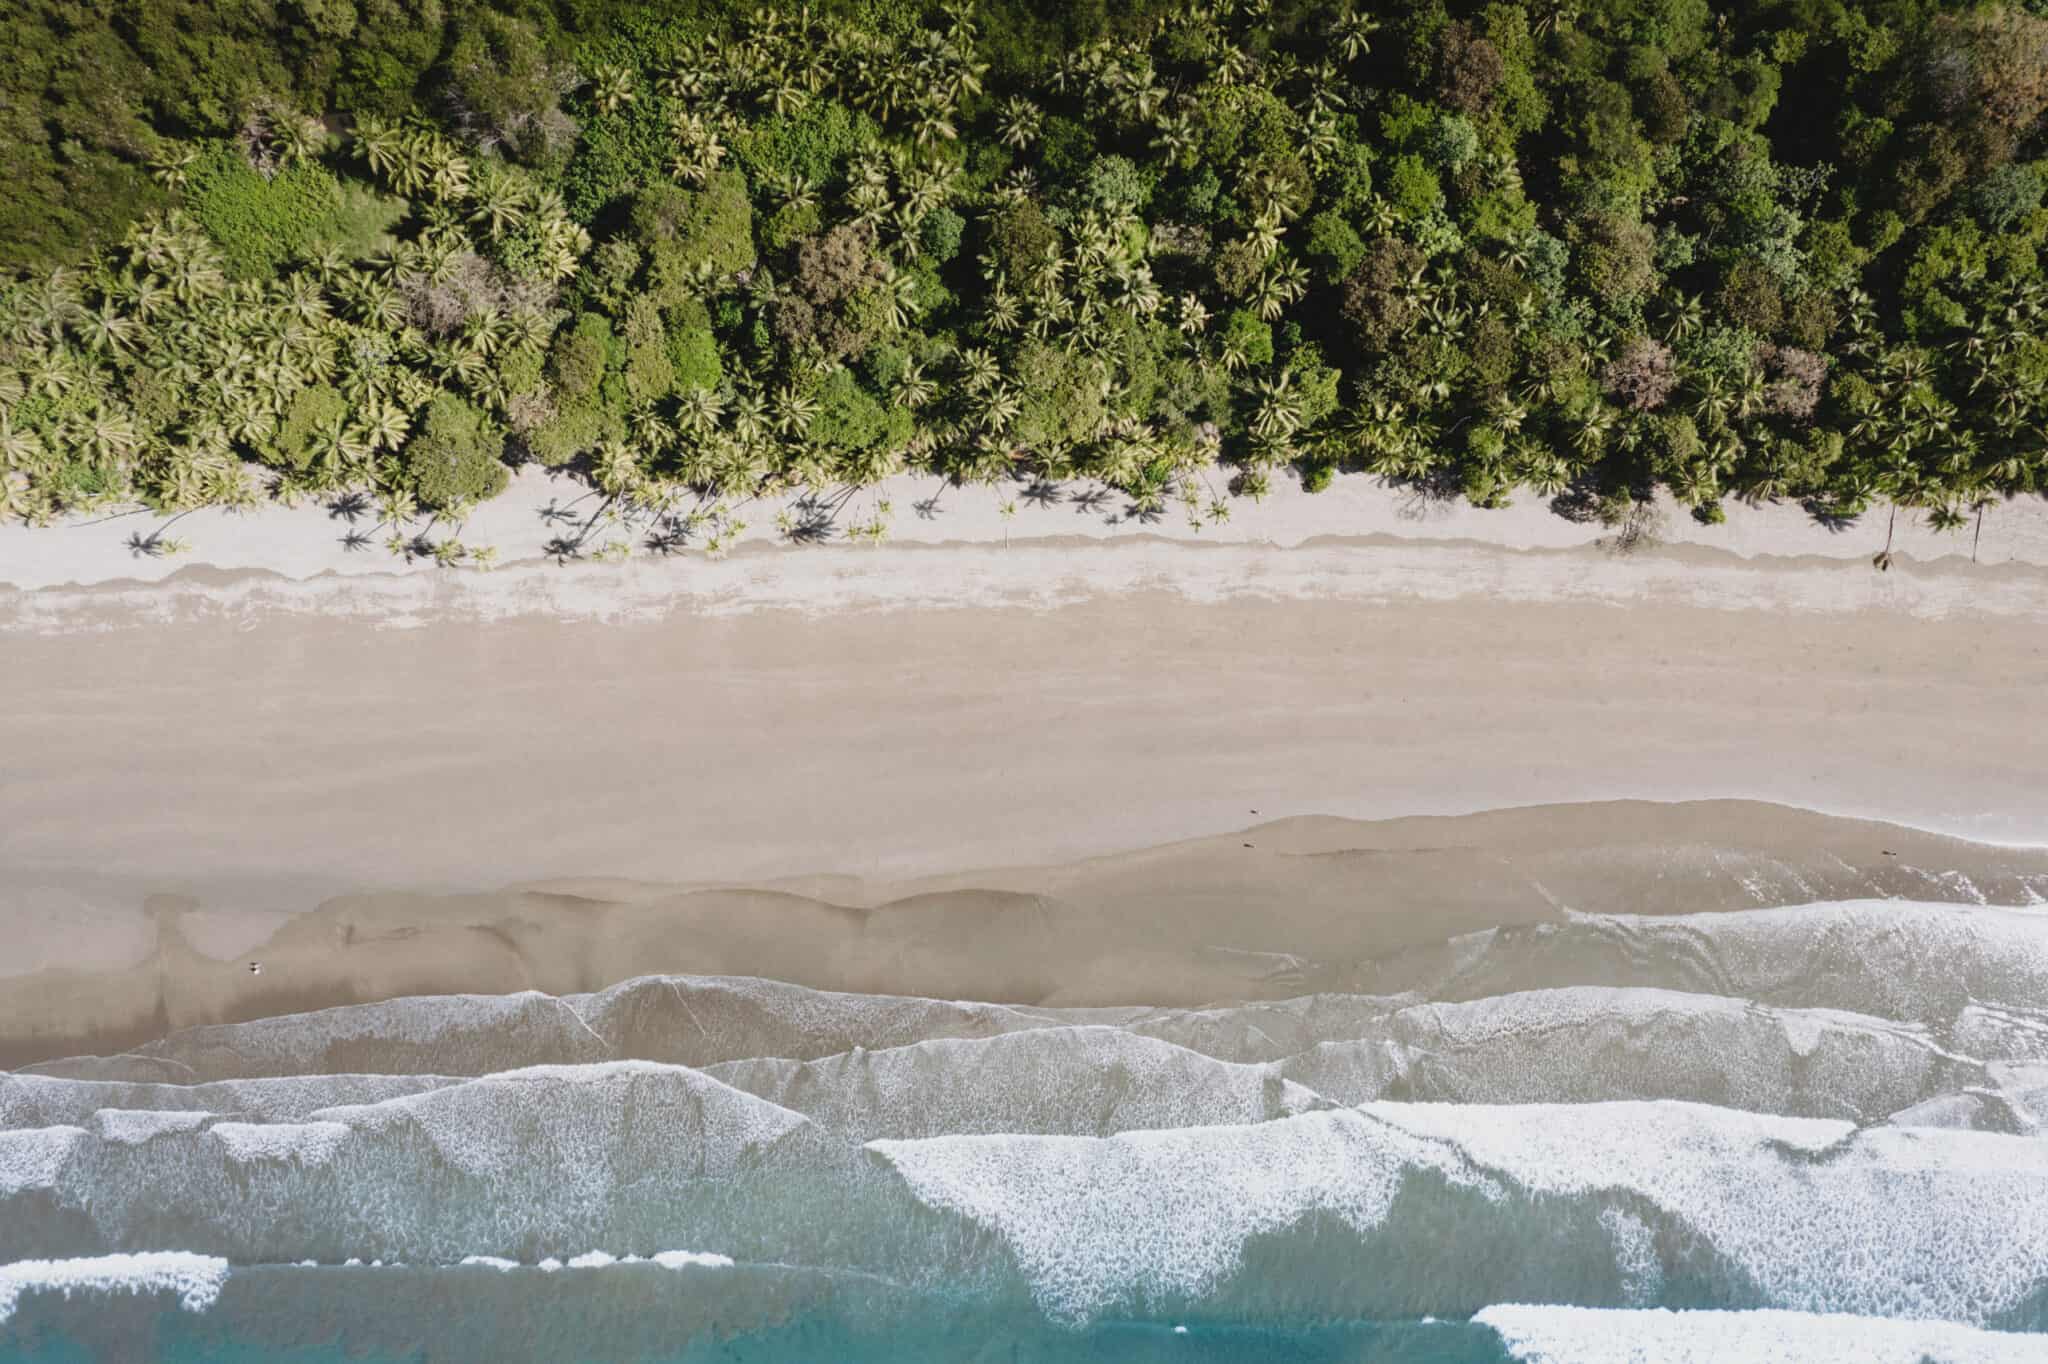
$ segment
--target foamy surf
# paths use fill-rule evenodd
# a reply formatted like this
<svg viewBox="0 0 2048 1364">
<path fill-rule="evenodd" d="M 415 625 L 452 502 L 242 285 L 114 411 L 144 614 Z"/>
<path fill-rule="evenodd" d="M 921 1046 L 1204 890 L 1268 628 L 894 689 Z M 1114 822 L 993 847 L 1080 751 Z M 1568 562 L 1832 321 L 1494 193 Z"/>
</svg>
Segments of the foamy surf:
<svg viewBox="0 0 2048 1364">
<path fill-rule="evenodd" d="M 214 1303 L 230 1268 L 224 1259 L 179 1252 L 156 1251 L 61 1260 L 30 1260 L 0 1265 L 0 1326 L 12 1317 L 22 1297 L 32 1294 L 56 1294 L 67 1300 L 73 1296 L 114 1294 L 147 1295 L 166 1293 L 175 1295 L 179 1307 L 186 1312 L 203 1312 Z"/>
<path fill-rule="evenodd" d="M 178 1293 L 172 1332 L 188 1352 L 290 1345 L 294 1321 L 347 1319 L 349 1348 L 370 1359 L 420 1347 L 542 1359 L 603 1345 L 609 1358 L 696 1359 L 724 1340 L 737 1358 L 952 1359 L 961 1339 L 1009 1342 L 1017 1359 L 1347 1359 L 1373 1348 L 1451 1360 L 2018 1358 L 2048 1327 L 2048 914 L 1986 905 L 1869 900 L 1673 916 L 1590 914 L 1472 933 L 1354 963 L 1347 990 L 1199 1008 L 1066 1008 L 837 993 L 742 977 L 656 976 L 585 995 L 430 996 L 189 1030 L 115 1058 L 71 1058 L 0 1078 L 0 1259 L 18 1262 L 0 1353 L 38 1333 L 125 1332 Z M 463 1339 L 435 1316 L 452 1299 L 492 1321 Z M 349 1315 L 371 1294 L 404 1330 Z"/>
<path fill-rule="evenodd" d="M 1515 1360 L 1525 1364 L 1710 1364 L 1731 1360 L 1792 1364 L 2032 1364 L 2043 1357 L 2044 1342 L 2037 1336 L 1983 1331 L 1936 1321 L 1899 1321 L 1778 1311 L 1617 1311 L 1551 1306 L 1502 1305 L 1482 1309 L 1473 1320 L 1498 1332 Z"/>
</svg>

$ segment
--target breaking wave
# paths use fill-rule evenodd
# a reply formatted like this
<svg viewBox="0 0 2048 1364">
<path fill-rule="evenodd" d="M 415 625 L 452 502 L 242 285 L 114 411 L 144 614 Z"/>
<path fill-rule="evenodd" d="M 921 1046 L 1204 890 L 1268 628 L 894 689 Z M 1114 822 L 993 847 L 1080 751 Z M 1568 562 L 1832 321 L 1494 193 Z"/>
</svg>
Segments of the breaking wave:
<svg viewBox="0 0 2048 1364">
<path fill-rule="evenodd" d="M 283 1304 L 330 1313 L 372 1277 L 401 1320 L 450 1291 L 491 1303 L 504 1357 L 529 1357 L 577 1314 L 641 1313 L 651 1358 L 693 1331 L 852 1358 L 902 1325 L 906 1314 L 1015 1340 L 1018 1358 L 1066 1358 L 1044 1341 L 1116 1341 L 1111 1357 L 1144 1358 L 1181 1324 L 1188 1348 L 1260 1352 L 1232 1331 L 1318 1332 L 1334 1351 L 1432 1329 L 1455 1359 L 1753 1358 L 1769 1347 L 1796 1359 L 2019 1359 L 2048 1317 L 2048 914 L 1987 906 L 1858 901 L 1680 916 L 1584 915 L 1461 936 L 1356 965 L 1351 990 L 1208 1008 L 1058 1008 L 844 994 L 743 977 L 645 977 L 594 994 L 420 997 L 180 1032 L 124 1056 L 71 1058 L 0 1076 L 0 1315 L 0 1354 L 81 1302 L 175 1299 L 189 1333 L 231 1320 L 237 1338 L 289 1343 Z M 383 1337 L 359 1322 L 351 1347 L 374 1357 Z"/>
</svg>

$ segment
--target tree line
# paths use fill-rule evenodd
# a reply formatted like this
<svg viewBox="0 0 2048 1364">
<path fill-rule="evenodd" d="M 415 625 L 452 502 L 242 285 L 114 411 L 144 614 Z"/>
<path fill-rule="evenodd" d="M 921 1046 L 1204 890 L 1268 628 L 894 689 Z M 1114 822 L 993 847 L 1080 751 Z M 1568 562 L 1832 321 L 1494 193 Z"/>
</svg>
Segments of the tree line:
<svg viewBox="0 0 2048 1364">
<path fill-rule="evenodd" d="M 40 116 L 7 154 L 21 190 L 0 223 L 13 275 L 0 293 L 0 514 L 39 520 L 115 502 L 178 509 L 322 495 L 374 504 L 394 550 L 416 551 L 421 517 L 453 523 L 525 460 L 580 471 L 614 514 L 717 543 L 738 504 L 776 489 L 862 487 L 909 468 L 970 482 L 1100 480 L 1149 516 L 1176 504 L 1197 520 L 1227 518 L 1230 498 L 1356 469 L 1488 506 L 1535 495 L 1569 514 L 1621 519 L 1661 487 L 1710 522 L 1729 498 L 1790 499 L 1835 522 L 1887 503 L 1951 527 L 2048 479 L 2048 347 L 2041 330 L 2048 21 L 2022 7 L 1804 0 L 1711 10 L 1703 1 L 1361 5 L 1323 0 L 1185 0 L 1044 14 L 1014 3 L 780 8 L 396 4 L 393 0 L 203 7 L 149 0 L 110 22 L 61 0 L 5 22 L 51 33 L 6 117 Z"/>
</svg>

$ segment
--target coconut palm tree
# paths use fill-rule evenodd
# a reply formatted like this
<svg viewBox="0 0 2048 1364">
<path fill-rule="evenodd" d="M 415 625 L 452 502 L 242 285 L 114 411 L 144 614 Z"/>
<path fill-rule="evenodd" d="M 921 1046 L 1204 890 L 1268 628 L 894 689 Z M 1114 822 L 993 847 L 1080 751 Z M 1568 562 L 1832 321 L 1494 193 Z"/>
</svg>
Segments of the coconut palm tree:
<svg viewBox="0 0 2048 1364">
<path fill-rule="evenodd" d="M 1038 139 L 1043 117 L 1042 109 L 1030 100 L 1019 96 L 1012 96 L 1004 101 L 997 118 L 998 141 L 1004 145 L 1020 151 Z"/>
<path fill-rule="evenodd" d="M 632 69 L 622 64 L 602 64 L 594 70 L 591 77 L 592 103 L 605 114 L 613 114 L 636 101 L 637 96 L 635 78 Z"/>
</svg>

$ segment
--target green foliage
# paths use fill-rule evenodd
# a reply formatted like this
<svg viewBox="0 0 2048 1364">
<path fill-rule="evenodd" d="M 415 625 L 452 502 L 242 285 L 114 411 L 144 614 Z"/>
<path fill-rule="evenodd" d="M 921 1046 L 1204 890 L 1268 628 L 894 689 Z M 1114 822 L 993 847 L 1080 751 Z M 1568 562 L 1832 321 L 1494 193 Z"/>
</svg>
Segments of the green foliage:
<svg viewBox="0 0 2048 1364">
<path fill-rule="evenodd" d="M 1128 158 L 1118 155 L 1096 157 L 1087 170 L 1086 193 L 1090 202 L 1106 210 L 1137 210 L 1149 199 L 1152 187 L 1150 182 Z"/>
<path fill-rule="evenodd" d="M 922 249 L 934 262 L 942 265 L 954 259 L 959 253 L 966 230 L 966 219 L 949 207 L 940 207 L 925 218 L 919 228 L 919 239 Z"/>
<path fill-rule="evenodd" d="M 570 327 L 556 337 L 549 360 L 550 373 L 557 393 L 564 401 L 574 403 L 595 393 L 613 359 L 615 343 L 609 320 L 602 314 L 586 312 L 577 316 Z"/>
<path fill-rule="evenodd" d="M 1366 250 L 1364 242 L 1344 215 L 1334 210 L 1326 210 L 1312 217 L 1308 225 L 1307 252 L 1315 260 L 1326 282 L 1334 283 L 1350 273 L 1364 257 Z"/>
<path fill-rule="evenodd" d="M 667 355 L 672 368 L 672 386 L 677 391 L 718 389 L 724 378 L 721 355 L 716 338 L 707 326 L 674 332 L 667 339 Z"/>
<path fill-rule="evenodd" d="M 887 406 L 861 385 L 852 371 L 838 366 L 830 371 L 813 394 L 818 407 L 808 429 L 809 439 L 823 448 L 848 455 L 898 445 L 908 440 L 911 433 L 910 413 L 899 407 Z"/>
<path fill-rule="evenodd" d="M 207 143 L 190 169 L 183 197 L 189 210 L 224 252 L 229 270 L 241 279 L 261 279 L 273 276 L 286 261 L 303 254 L 317 241 L 346 236 L 342 219 L 343 197 L 334 176 L 318 164 L 304 163 L 286 168 L 268 180 L 251 168 L 238 149 L 228 142 Z"/>
<path fill-rule="evenodd" d="M 277 433 L 266 452 L 280 467 L 301 473 L 314 463 L 316 436 L 346 421 L 350 408 L 342 394 L 331 385 L 322 383 L 304 387 L 293 395 Z"/>
<path fill-rule="evenodd" d="M 1102 371 L 1099 362 L 1072 355 L 1059 348 L 1031 340 L 1018 349 L 1012 367 L 1022 402 L 1014 431 L 1020 438 L 1041 446 L 1085 440 L 1106 415 L 1101 388 Z"/>
<path fill-rule="evenodd" d="M 1988 227 L 1995 231 L 2008 231 L 2023 222 L 2043 204 L 2044 179 L 2040 163 L 2022 164 L 2007 163 L 1994 169 L 1975 185 L 1970 194 L 1970 207 Z"/>
<path fill-rule="evenodd" d="M 1340 53 L 1331 36 L 1344 0 L 1286 0 L 1190 13 L 1169 0 L 1048 6 L 981 0 L 971 32 L 942 10 L 851 0 L 770 22 L 733 0 L 446 4 L 446 0 L 159 0 L 113 6 L 34 0 L 0 18 L 16 62 L 0 73 L 0 409 L 13 462 L 7 507 L 33 518 L 135 499 L 167 508 L 246 498 L 238 455 L 274 462 L 296 490 L 365 485 L 460 504 L 502 482 L 499 446 L 581 469 L 627 506 L 750 497 L 775 481 L 866 481 L 902 464 L 966 479 L 1089 472 L 1152 506 L 1240 461 L 1250 486 L 1285 467 L 1319 487 L 1343 466 L 1458 488 L 1483 506 L 1570 481 L 1628 500 L 1659 480 L 1710 522 L 1729 496 L 1799 497 L 1834 515 L 1902 490 L 1944 511 L 2048 485 L 2036 433 L 2048 418 L 2048 340 L 2035 317 L 2047 218 L 2048 21 L 2015 4 L 1878 6 L 1863 0 L 1715 11 L 1703 0 L 1568 7 L 1424 2 L 1384 11 L 1370 52 Z M 874 74 L 914 63 L 914 78 L 891 88 Z"/>
<path fill-rule="evenodd" d="M 999 208 L 986 222 L 987 245 L 1000 267 L 1014 280 L 1028 280 L 1060 249 L 1058 234 L 1036 201 L 1027 199 Z"/>
<path fill-rule="evenodd" d="M 1479 153 L 1480 143 L 1478 132 L 1467 117 L 1455 113 L 1441 113 L 1434 117 L 1417 140 L 1417 148 L 1427 164 L 1442 171 L 1456 171 L 1474 159 Z"/>
<path fill-rule="evenodd" d="M 504 442 L 502 433 L 491 424 L 482 410 L 454 395 L 441 392 L 427 406 L 421 427 L 404 448 L 406 469 L 421 504 L 436 509 L 460 508 L 495 496 L 507 483 L 510 477 L 501 459 Z"/>
<path fill-rule="evenodd" d="M 873 120 L 833 100 L 818 99 L 794 114 L 773 116 L 756 125 L 734 142 L 734 154 L 756 185 L 778 177 L 798 175 L 821 187 L 840 179 L 846 160 L 858 149 L 873 144 L 878 134 Z"/>
<path fill-rule="evenodd" d="M 513 157 L 532 164 L 549 164 L 566 156 L 576 136 L 576 124 L 559 106 L 560 95 L 573 83 L 572 66 L 565 58 L 550 53 L 541 33 L 529 21 L 514 14 L 478 9 L 465 12 L 447 62 L 448 97 L 465 120 Z"/>
<path fill-rule="evenodd" d="M 1392 162 L 1387 179 L 1386 196 L 1400 214 L 1410 220 L 1420 219 L 1440 209 L 1444 203 L 1443 190 L 1437 174 L 1418 154 L 1403 154 Z"/>
<path fill-rule="evenodd" d="M 752 210 L 744 179 L 736 172 L 721 172 L 710 177 L 703 190 L 691 190 L 671 184 L 652 185 L 638 193 L 631 212 L 631 228 L 648 261 L 647 273 L 650 290 L 665 305 L 692 294 L 701 275 L 721 280 L 752 266 L 757 258 L 751 232 Z"/>
<path fill-rule="evenodd" d="M 1242 355 L 1249 366 L 1262 367 L 1271 363 L 1274 356 L 1274 341 L 1271 327 L 1250 310 L 1240 308 L 1229 312 L 1220 337 L 1226 350 L 1233 350 Z"/>
</svg>

